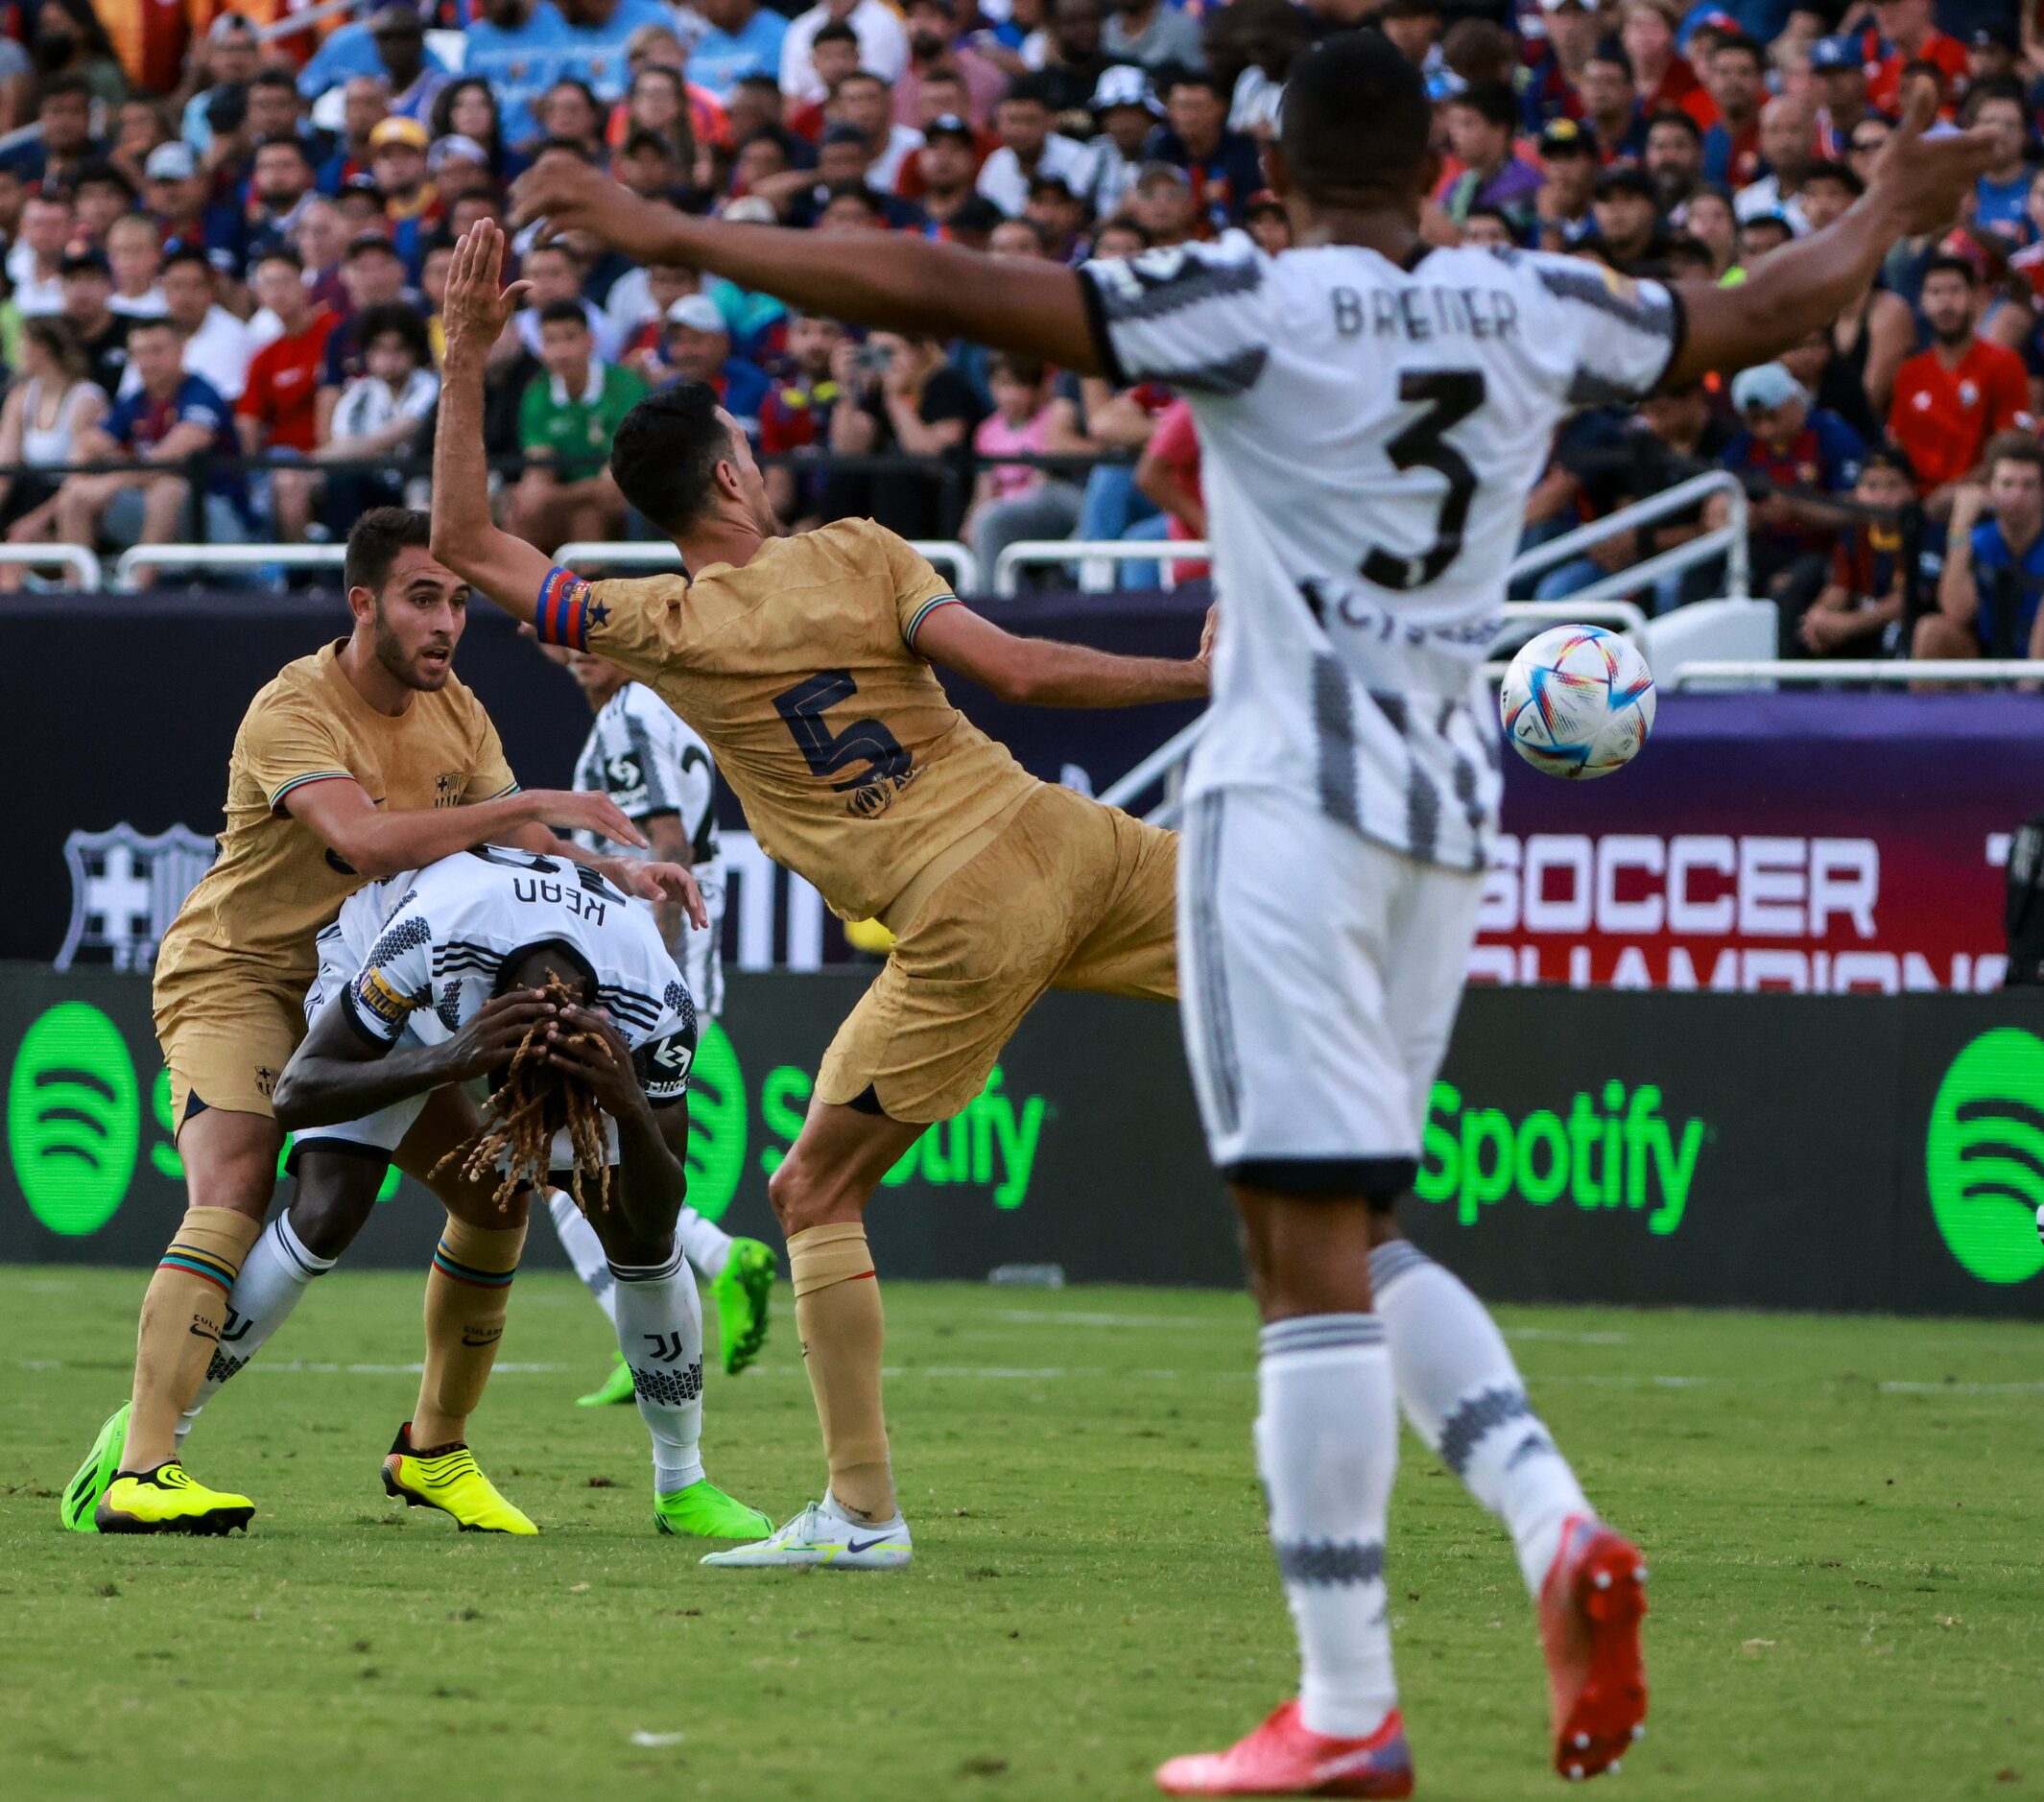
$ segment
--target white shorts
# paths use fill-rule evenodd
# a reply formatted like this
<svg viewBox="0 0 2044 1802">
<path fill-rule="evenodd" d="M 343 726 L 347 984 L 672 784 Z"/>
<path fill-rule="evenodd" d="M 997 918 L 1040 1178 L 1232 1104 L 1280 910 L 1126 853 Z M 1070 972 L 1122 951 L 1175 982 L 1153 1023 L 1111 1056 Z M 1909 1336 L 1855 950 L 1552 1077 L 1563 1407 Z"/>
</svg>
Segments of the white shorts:
<svg viewBox="0 0 2044 1802">
<path fill-rule="evenodd" d="M 1203 794 L 1189 809 L 1181 854 L 1177 907 L 1181 1016 L 1191 1070 L 1212 1160 L 1232 1182 L 1282 1192 L 1391 1198 L 1412 1185 L 1426 1105 L 1454 1024 L 1475 930 L 1482 877 L 1413 860 L 1364 838 L 1305 799 L 1273 790 L 1235 790 Z"/>
</svg>

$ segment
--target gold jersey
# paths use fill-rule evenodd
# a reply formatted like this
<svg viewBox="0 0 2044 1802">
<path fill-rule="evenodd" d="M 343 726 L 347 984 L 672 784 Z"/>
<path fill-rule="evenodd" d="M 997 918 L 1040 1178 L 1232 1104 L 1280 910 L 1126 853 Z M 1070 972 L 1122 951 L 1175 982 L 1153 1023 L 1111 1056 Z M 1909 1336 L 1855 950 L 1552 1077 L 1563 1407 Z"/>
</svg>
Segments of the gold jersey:
<svg viewBox="0 0 2044 1802">
<path fill-rule="evenodd" d="M 156 996 L 237 980 L 297 994 L 316 973 L 315 937 L 364 881 L 284 806 L 291 791 L 321 780 L 347 778 L 359 783 L 377 806 L 396 812 L 485 800 L 517 791 L 494 725 L 470 690 L 451 676 L 441 690 L 416 692 L 402 715 L 380 713 L 356 690 L 339 665 L 338 643 L 288 665 L 255 696 L 234 737 L 220 856 L 185 902 L 161 943 L 155 966 Z"/>
<path fill-rule="evenodd" d="M 844 919 L 879 915 L 922 870 L 1041 787 L 1006 747 L 970 723 L 950 701 L 931 666 L 915 652 L 915 632 L 933 609 L 955 601 L 948 583 L 906 541 L 869 520 L 846 520 L 794 537 L 767 541 L 745 567 L 715 564 L 696 575 L 584 582 L 563 568 L 549 573 L 535 619 L 541 638 L 601 654 L 651 688 L 703 739 L 740 800 L 760 847 L 815 885 Z"/>
</svg>

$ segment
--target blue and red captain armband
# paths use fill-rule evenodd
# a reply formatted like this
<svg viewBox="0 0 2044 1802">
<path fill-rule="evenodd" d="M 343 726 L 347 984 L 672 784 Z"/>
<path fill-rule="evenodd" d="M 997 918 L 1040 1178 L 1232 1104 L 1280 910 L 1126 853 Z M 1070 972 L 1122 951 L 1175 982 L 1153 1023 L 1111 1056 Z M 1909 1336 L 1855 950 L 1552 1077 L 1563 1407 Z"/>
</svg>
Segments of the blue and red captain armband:
<svg viewBox="0 0 2044 1802">
<path fill-rule="evenodd" d="M 589 628 L 606 624 L 609 610 L 601 603 L 593 600 L 588 582 L 565 567 L 556 566 L 549 571 L 539 589 L 534 620 L 536 634 L 542 642 L 580 651 L 586 650 Z"/>
</svg>

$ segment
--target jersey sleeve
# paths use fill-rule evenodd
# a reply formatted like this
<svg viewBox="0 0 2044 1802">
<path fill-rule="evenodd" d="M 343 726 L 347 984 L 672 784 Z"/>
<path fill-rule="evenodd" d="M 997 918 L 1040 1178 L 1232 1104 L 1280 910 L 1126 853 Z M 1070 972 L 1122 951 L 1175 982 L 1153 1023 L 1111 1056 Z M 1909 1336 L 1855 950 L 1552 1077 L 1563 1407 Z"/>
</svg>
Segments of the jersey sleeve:
<svg viewBox="0 0 2044 1802">
<path fill-rule="evenodd" d="M 649 1036 L 633 1051 L 633 1068 L 649 1103 L 655 1107 L 674 1104 L 685 1096 L 700 1036 L 694 1002 L 680 982 L 671 982 L 664 991 L 662 1015 Z"/>
<path fill-rule="evenodd" d="M 902 640 L 913 650 L 916 632 L 931 614 L 943 605 L 959 603 L 951 582 L 904 538 L 876 524 L 863 521 L 865 529 L 872 533 L 887 563 Z"/>
<path fill-rule="evenodd" d="M 674 575 L 589 582 L 569 569 L 556 565 L 539 585 L 534 619 L 535 633 L 542 642 L 601 654 L 633 676 L 645 676 L 680 651 L 681 601 L 689 587 L 685 578 Z"/>
<path fill-rule="evenodd" d="M 239 748 L 250 776 L 260 787 L 273 815 L 283 817 L 285 797 L 295 789 L 321 780 L 356 779 L 346 763 L 344 747 L 329 719 L 301 696 L 290 694 L 267 699 L 251 709 L 243 725 Z"/>
<path fill-rule="evenodd" d="M 432 927 L 413 896 L 392 913 L 344 995 L 346 1017 L 354 1028 L 374 1044 L 386 1048 L 396 1041 L 413 1010 L 432 1004 Z"/>
<path fill-rule="evenodd" d="M 1274 306 L 1272 260 L 1242 232 L 1231 232 L 1213 245 L 1191 244 L 1146 251 L 1133 258 L 1088 262 L 1078 271 L 1091 335 L 1106 374 L 1119 387 L 1164 381 L 1183 391 L 1224 396 L 1243 394 L 1254 386 L 1268 362 Z"/>
<path fill-rule="evenodd" d="M 1553 253 L 1521 253 L 1512 261 L 1528 273 L 1546 299 L 1538 328 L 1541 344 L 1562 359 L 1567 372 L 1566 402 L 1573 407 L 1628 404 L 1646 396 L 1660 381 L 1681 349 L 1686 322 L 1677 292 L 1656 281 L 1631 279 L 1587 259 Z"/>
<path fill-rule="evenodd" d="M 519 792 L 520 785 L 509 766 L 496 726 L 486 709 L 471 695 L 470 702 L 478 721 L 478 737 L 463 796 L 464 804 L 490 800 Z"/>
</svg>

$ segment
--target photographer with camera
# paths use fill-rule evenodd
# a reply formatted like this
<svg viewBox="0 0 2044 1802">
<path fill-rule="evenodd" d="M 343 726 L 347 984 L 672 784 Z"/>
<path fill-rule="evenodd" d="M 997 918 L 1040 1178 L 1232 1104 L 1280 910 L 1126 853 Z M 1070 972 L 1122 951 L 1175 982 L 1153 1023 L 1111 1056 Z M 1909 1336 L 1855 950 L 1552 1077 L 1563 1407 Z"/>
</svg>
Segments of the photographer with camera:
<svg viewBox="0 0 2044 1802">
<path fill-rule="evenodd" d="M 867 514 L 906 539 L 929 539 L 957 536 L 970 494 L 970 436 L 983 410 L 968 381 L 949 364 L 941 341 L 877 331 L 844 358 L 845 399 L 831 411 L 830 449 L 845 456 L 905 455 L 944 460 L 944 474 L 893 469 L 831 478 L 823 499 L 824 517 Z"/>
</svg>

